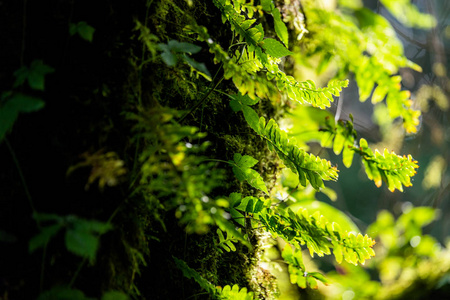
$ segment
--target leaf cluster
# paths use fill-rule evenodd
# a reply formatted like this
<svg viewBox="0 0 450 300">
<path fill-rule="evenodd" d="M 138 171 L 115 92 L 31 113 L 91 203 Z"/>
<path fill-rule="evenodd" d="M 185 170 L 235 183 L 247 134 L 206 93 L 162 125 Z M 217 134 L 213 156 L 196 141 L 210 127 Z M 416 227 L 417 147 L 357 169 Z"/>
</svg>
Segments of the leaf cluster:
<svg viewBox="0 0 450 300">
<path fill-rule="evenodd" d="M 326 118 L 325 127 L 321 129 L 324 133 L 322 137 L 322 147 L 332 147 L 336 155 L 342 152 L 344 165 L 348 168 L 352 163 L 354 153 L 358 153 L 361 157 L 362 162 L 365 167 L 366 173 L 369 179 L 374 181 L 377 187 L 380 187 L 383 181 L 388 185 L 388 189 L 392 192 L 396 189 L 403 191 L 403 186 L 407 187 L 411 185 L 411 177 L 416 174 L 415 168 L 418 168 L 417 161 L 414 160 L 411 155 L 405 156 L 397 156 L 394 152 L 390 153 L 386 148 L 382 154 L 377 150 L 374 152 L 370 149 L 365 139 L 361 138 L 359 142 L 359 148 L 354 144 L 357 136 L 353 126 L 353 118 L 350 114 L 350 119 L 345 122 L 341 120 L 333 124 L 331 118 Z"/>
<path fill-rule="evenodd" d="M 278 236 L 282 238 L 287 242 L 293 244 L 295 248 L 300 249 L 302 245 L 306 245 L 312 257 L 315 252 L 318 256 L 331 255 L 331 248 L 337 262 L 340 263 L 344 260 L 355 265 L 359 263 L 364 264 L 365 260 L 369 259 L 376 254 L 372 248 L 375 243 L 369 236 L 358 234 L 356 235 L 352 232 L 343 231 L 337 223 L 330 222 L 323 216 L 319 212 L 309 215 L 307 210 L 303 209 L 295 214 L 289 207 L 287 210 L 279 209 L 268 209 L 263 213 L 261 213 L 259 219 L 264 225 L 275 237 Z"/>
<path fill-rule="evenodd" d="M 186 54 L 193 54 L 198 53 L 201 49 L 201 47 L 190 43 L 184 42 L 180 42 L 176 40 L 171 40 L 166 44 L 160 43 L 156 45 L 162 52 L 160 56 L 165 64 L 170 67 L 175 67 L 180 59 L 185 62 L 193 68 L 197 72 L 201 75 L 208 80 L 212 80 L 211 75 L 209 71 L 204 63 L 200 63 L 191 58 Z"/>
<path fill-rule="evenodd" d="M 296 145 L 295 139 L 289 139 L 285 131 L 280 130 L 276 122 L 272 119 L 266 124 L 266 119 L 262 116 L 259 120 L 257 133 L 266 140 L 270 150 L 275 151 L 286 166 L 299 176 L 300 183 L 302 186 L 306 186 L 308 180 L 313 187 L 318 190 L 319 188 L 324 187 L 323 180 L 336 180 L 338 176 L 336 167 L 331 166 L 330 162 L 326 160 L 308 153 Z"/>
<path fill-rule="evenodd" d="M 317 289 L 318 285 L 317 280 L 328 286 L 329 282 L 320 272 L 307 272 L 304 264 L 301 251 L 295 249 L 293 250 L 290 245 L 286 245 L 282 252 L 282 256 L 284 260 L 288 265 L 288 269 L 291 283 L 296 284 L 301 288 L 305 289 L 308 286 L 313 289 Z"/>
<path fill-rule="evenodd" d="M 208 142 L 196 144 L 193 140 L 201 140 L 206 135 L 198 132 L 197 127 L 181 125 L 173 119 L 180 115 L 180 112 L 166 107 L 159 107 L 151 110 L 128 114 L 128 118 L 134 122 L 135 139 L 139 139 L 142 143 L 139 156 L 135 166 L 133 182 L 137 185 L 131 196 L 142 196 L 146 200 L 146 204 L 150 208 L 149 213 L 165 228 L 163 221 L 159 216 L 162 211 L 175 210 L 175 215 L 179 220 L 181 224 L 186 224 L 188 232 L 204 233 L 208 231 L 210 226 L 215 223 L 215 218 L 220 216 L 226 201 L 218 199 L 214 200 L 210 195 L 214 189 L 221 184 L 224 178 L 224 171 L 216 168 L 214 162 L 207 162 L 202 153 L 210 146 Z"/>
<path fill-rule="evenodd" d="M 416 133 L 420 111 L 414 110 L 411 106 L 410 94 L 406 91 L 401 91 L 399 76 L 395 76 L 400 67 L 408 67 L 418 71 L 422 71 L 419 66 L 406 59 L 401 41 L 396 37 L 395 31 L 386 19 L 367 9 L 357 6 L 345 6 L 349 9 L 333 12 L 307 4 L 308 18 L 311 23 L 308 29 L 315 38 L 306 50 L 306 54 L 313 56 L 319 54 L 322 58 L 319 64 L 319 69 L 323 70 L 332 62 L 338 63 L 339 71 L 336 75 L 337 79 L 345 76 L 348 71 L 353 72 L 359 89 L 360 100 L 364 101 L 371 96 L 373 104 L 382 101 L 386 96 L 386 100 L 391 120 L 401 116 L 406 132 Z M 342 44 L 341 39 L 348 42 Z"/>
<path fill-rule="evenodd" d="M 246 181 L 253 187 L 262 191 L 267 194 L 269 193 L 265 184 L 260 174 L 256 171 L 250 168 L 254 166 L 259 161 L 248 155 L 241 156 L 243 155 L 236 153 L 234 155 L 234 161 L 228 161 L 232 166 L 233 172 L 237 179 L 241 181 Z"/>
<path fill-rule="evenodd" d="M 99 242 L 100 236 L 104 234 L 112 229 L 112 225 L 107 222 L 102 222 L 95 220 L 88 220 L 80 218 L 76 216 L 70 215 L 64 217 L 60 215 L 37 213 L 33 216 L 36 221 L 49 224 L 41 228 L 41 232 L 30 240 L 29 245 L 29 252 L 31 253 L 40 248 L 45 247 L 54 236 L 63 229 L 65 229 L 65 245 L 68 251 L 74 254 L 87 259 L 92 263 L 95 260 L 100 241 Z"/>
<path fill-rule="evenodd" d="M 418 168 L 417 161 L 414 160 L 411 155 L 403 156 L 396 155 L 394 152 L 390 153 L 386 148 L 382 154 L 375 149 L 375 153 L 369 148 L 366 139 L 360 139 L 360 145 L 359 149 L 355 151 L 361 155 L 363 164 L 364 164 L 366 173 L 369 179 L 373 180 L 378 187 L 380 187 L 383 180 L 387 184 L 390 191 L 394 191 L 396 189 L 403 191 L 403 185 L 407 187 L 412 185 L 411 181 L 411 177 L 415 175 L 416 173 L 415 169 Z"/>
<path fill-rule="evenodd" d="M 15 80 L 11 91 L 2 92 L 0 98 L 0 142 L 3 140 L 7 132 L 11 130 L 19 114 L 32 112 L 40 110 L 45 106 L 45 102 L 41 98 L 13 90 L 19 88 L 24 88 L 25 81 L 33 91 L 44 91 L 45 87 L 45 75 L 55 72 L 53 68 L 43 63 L 43 60 L 33 60 L 29 67 L 23 66 L 14 72 Z"/>
<path fill-rule="evenodd" d="M 245 42 L 245 46 L 242 52 L 236 50 L 235 57 L 230 59 L 227 52 L 212 40 L 206 29 L 200 26 L 192 25 L 188 27 L 188 31 L 197 33 L 201 41 L 207 41 L 211 51 L 215 56 L 214 60 L 223 64 L 225 80 L 231 78 L 242 95 L 248 94 L 253 100 L 256 96 L 267 99 L 272 94 L 267 86 L 273 86 L 281 92 L 286 94 L 291 99 L 301 103 L 308 103 L 321 108 L 328 107 L 333 100 L 333 95 L 338 96 L 343 87 L 348 86 L 348 81 L 331 81 L 327 87 L 317 88 L 312 81 L 299 82 L 279 69 L 279 58 L 293 54 L 283 44 L 272 38 L 264 38 L 264 31 L 261 24 L 253 26 L 256 20 L 247 18 L 227 0 L 215 0 L 214 3 L 222 13 L 223 21 L 230 22 L 231 30 L 236 33 L 241 41 Z M 274 19 L 278 20 L 279 11 L 267 2 L 263 7 L 274 15 Z M 286 42 L 284 31 L 279 24 L 280 20 L 275 22 L 279 37 L 282 41 Z M 265 76 L 255 76 L 262 68 L 266 71 Z M 275 85 L 271 82 L 275 78 Z"/>
</svg>

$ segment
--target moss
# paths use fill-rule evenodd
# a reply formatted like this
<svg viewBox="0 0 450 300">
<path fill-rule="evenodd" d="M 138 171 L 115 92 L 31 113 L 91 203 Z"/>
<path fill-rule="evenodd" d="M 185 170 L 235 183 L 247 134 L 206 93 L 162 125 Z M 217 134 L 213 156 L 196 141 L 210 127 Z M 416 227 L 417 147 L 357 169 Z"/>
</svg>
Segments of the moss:
<svg viewBox="0 0 450 300">
<path fill-rule="evenodd" d="M 18 155 L 23 161 L 25 177 L 32 178 L 30 186 L 38 210 L 64 215 L 73 214 L 102 221 L 111 220 L 115 230 L 100 237 L 100 247 L 95 265 L 78 265 L 82 259 L 67 251 L 60 236 L 48 249 L 48 256 L 43 263 L 47 267 L 43 289 L 49 289 L 56 284 L 67 284 L 73 280 L 73 288 L 82 290 L 86 295 L 99 297 L 108 290 L 118 290 L 137 298 L 166 299 L 184 299 L 203 292 L 194 281 L 186 279 L 174 264 L 172 255 L 182 259 L 215 285 L 237 285 L 249 288 L 262 295 L 270 295 L 271 283 L 257 288 L 250 281 L 258 267 L 260 248 L 249 251 L 247 247 L 237 243 L 237 252 L 220 252 L 214 227 L 204 235 L 186 234 L 184 221 L 175 217 L 179 204 L 177 199 L 184 197 L 199 200 L 188 180 L 196 180 L 198 190 L 207 190 L 212 200 L 236 191 L 251 196 L 259 192 L 237 181 L 227 165 L 212 165 L 209 174 L 198 174 L 196 167 L 202 163 L 194 158 L 202 156 L 226 160 L 231 159 L 234 153 L 248 154 L 260 160 L 258 167 L 267 182 L 272 185 L 276 165 L 273 154 L 269 153 L 264 142 L 251 131 L 240 113 L 234 113 L 229 106 L 229 97 L 214 91 L 198 109 L 194 111 L 183 121 L 182 126 L 194 126 L 207 134 L 207 138 L 181 138 L 172 142 L 170 134 L 183 112 L 188 111 L 209 91 L 211 83 L 193 74 L 189 65 L 181 63 L 173 68 L 167 67 L 159 57 L 144 47 L 135 28 L 137 20 L 146 25 L 150 33 L 158 37 L 152 43 L 165 43 L 173 39 L 197 44 L 204 48 L 193 58 L 205 63 L 213 75 L 218 69 L 205 45 L 187 36 L 183 29 L 194 17 L 201 24 L 206 25 L 216 40 L 225 45 L 231 40 L 231 31 L 224 30 L 218 10 L 208 1 L 172 1 L 158 1 L 129 5 L 119 1 L 107 1 L 90 12 L 87 0 L 77 3 L 77 9 L 41 7 L 42 16 L 50 16 L 56 31 L 34 30 L 28 37 L 31 45 L 44 45 L 43 41 L 52 41 L 52 52 L 40 51 L 25 59 L 30 60 L 42 54 L 46 63 L 56 68 L 57 76 L 49 79 L 45 94 L 47 106 L 43 114 L 17 124 L 14 129 L 27 134 L 11 136 L 13 147 L 19 149 Z M 95 153 L 101 149 L 114 152 L 124 161 L 128 171 L 125 180 L 113 188 L 106 186 L 102 192 L 93 183 L 87 192 L 85 187 L 92 170 L 88 168 L 81 169 L 66 177 L 66 170 L 80 161 L 79 154 L 86 152 Z M 71 11 L 75 11 L 74 19 L 84 20 L 96 28 L 93 44 L 67 35 L 66 25 Z M 11 298 L 35 299 L 39 290 L 40 262 L 35 256 L 26 256 L 34 272 L 23 280 L 27 286 L 33 285 L 33 289 L 12 293 Z M 16 177 L 4 178 L 16 191 L 6 198 L 22 206 L 23 191 Z M 195 147 L 208 140 L 213 145 L 200 153 L 176 150 L 188 141 Z M 269 103 L 257 105 L 258 114 L 273 118 L 278 108 Z M 185 165 L 176 165 L 171 154 L 176 151 L 191 161 Z M 31 223 L 30 210 L 22 210 L 17 219 L 22 225 Z M 59 33 L 71 46 L 62 51 L 53 39 Z M 21 240 L 26 241 L 36 232 L 16 230 Z M 236 93 L 232 82 L 223 82 L 220 90 Z M 205 181 L 224 177 L 219 169 L 225 170 L 226 178 L 213 185 Z M 146 180 L 141 180 L 148 167 L 156 169 Z M 38 160 L 26 150 L 29 144 L 35 149 Z M 250 242 L 257 244 L 257 236 L 249 229 Z M 46 179 L 41 176 L 42 170 L 48 170 L 52 175 Z M 15 166 L 8 162 L 7 169 L 15 174 Z M 12 257 L 17 248 L 10 248 L 7 253 Z M 21 37 L 14 42 L 20 50 Z M 47 179 L 54 185 L 50 192 Z M 12 286 L 20 286 L 12 278 Z M 62 64 L 57 60 L 66 55 Z M 263 275 L 262 280 L 273 280 Z M 131 119 L 133 114 L 141 119 Z M 150 154 L 144 159 L 145 150 Z M 172 114 L 172 120 L 164 120 Z M 20 249 L 26 249 L 22 242 Z"/>
</svg>

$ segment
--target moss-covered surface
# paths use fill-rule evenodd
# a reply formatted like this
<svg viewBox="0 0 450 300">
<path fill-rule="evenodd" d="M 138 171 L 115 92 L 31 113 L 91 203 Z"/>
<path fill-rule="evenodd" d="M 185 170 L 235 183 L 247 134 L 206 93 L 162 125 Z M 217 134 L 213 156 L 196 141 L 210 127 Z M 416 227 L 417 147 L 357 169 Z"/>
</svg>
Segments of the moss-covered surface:
<svg viewBox="0 0 450 300">
<path fill-rule="evenodd" d="M 183 189 L 183 177 L 172 187 L 177 190 L 163 195 L 157 186 L 148 194 L 141 190 L 142 162 L 139 157 L 151 147 L 159 147 L 152 165 L 160 170 L 149 177 L 151 181 L 167 174 L 169 179 L 184 175 L 182 170 L 170 167 L 165 147 L 179 147 L 165 140 L 167 131 L 161 123 L 143 125 L 136 130 L 136 119 L 130 118 L 132 114 L 164 123 L 164 106 L 182 111 L 174 120 L 190 109 L 208 92 L 209 82 L 193 73 L 187 64 L 179 64 L 173 68 L 167 67 L 156 54 L 152 54 L 139 37 L 140 31 L 135 29 L 138 21 L 163 43 L 173 40 L 197 43 L 186 35 L 183 29 L 193 18 L 206 28 L 225 48 L 231 39 L 231 32 L 221 23 L 219 11 L 208 1 L 196 1 L 190 6 L 187 1 L 120 1 L 109 0 L 94 4 L 90 1 L 9 1 L 1 3 L 0 18 L 9 30 L 0 30 L 0 37 L 3 44 L 1 54 L 0 91 L 9 91 L 14 83 L 14 71 L 38 58 L 56 70 L 45 77 L 45 91 L 33 91 L 25 85 L 16 89 L 43 99 L 46 107 L 39 112 L 20 115 L 7 139 L 0 144 L 1 170 L 0 175 L 2 204 L 0 229 L 13 239 L 3 238 L 0 272 L 0 295 L 8 299 L 34 299 L 43 291 L 59 285 L 81 290 L 88 296 L 99 297 L 106 291 L 117 290 L 140 299 L 208 299 L 196 282 L 184 277 L 173 261 L 172 256 L 182 259 L 214 285 L 237 285 L 253 290 L 265 298 L 273 292 L 273 277 L 256 270 L 260 248 L 251 249 L 237 243 L 237 252 L 220 251 L 215 245 L 218 239 L 214 229 L 203 234 L 188 234 L 176 216 L 177 204 L 170 201 Z M 200 107 L 187 116 L 181 125 L 193 126 L 208 134 L 206 138 L 186 141 L 195 145 L 207 141 L 211 144 L 201 155 L 205 157 L 224 160 L 232 159 L 234 153 L 248 154 L 260 160 L 258 167 L 269 187 L 274 184 L 277 165 L 275 157 L 269 153 L 264 142 L 253 134 L 240 113 L 233 112 L 228 105 L 229 97 L 214 91 Z M 28 253 L 28 241 L 40 231 L 32 216 L 33 212 L 73 215 L 105 222 L 111 219 L 114 229 L 101 236 L 96 262 L 90 263 L 66 250 L 62 232 L 51 239 L 46 248 Z M 257 191 L 235 179 L 228 164 L 213 163 L 221 182 L 210 184 L 208 198 L 220 198 L 234 192 L 257 196 Z M 107 153 L 112 153 L 117 161 L 123 161 L 126 175 L 116 177 L 101 170 Z M 69 36 L 69 24 L 84 21 L 96 30 L 90 43 L 77 35 Z M 220 66 L 213 64 L 211 54 L 204 48 L 192 58 L 205 64 L 214 75 Z M 265 101 L 257 107 L 259 116 L 275 117 L 280 109 Z M 232 83 L 223 81 L 220 90 L 235 93 Z M 69 168 L 93 158 L 99 158 L 96 162 L 77 167 L 68 173 Z M 257 245 L 257 234 L 247 231 L 253 245 Z M 100 176 L 91 177 L 96 167 L 100 169 Z M 259 273 L 261 278 L 255 284 L 253 275 Z M 100 184 L 103 175 L 107 184 Z M 140 136 L 146 129 L 148 136 Z"/>
</svg>

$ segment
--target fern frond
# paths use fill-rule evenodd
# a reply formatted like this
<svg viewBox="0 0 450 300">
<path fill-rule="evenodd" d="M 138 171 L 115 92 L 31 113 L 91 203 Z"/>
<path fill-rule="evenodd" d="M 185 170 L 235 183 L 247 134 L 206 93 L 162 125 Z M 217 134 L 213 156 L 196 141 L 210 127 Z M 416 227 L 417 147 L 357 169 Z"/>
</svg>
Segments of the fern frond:
<svg viewBox="0 0 450 300">
<path fill-rule="evenodd" d="M 234 161 L 229 161 L 230 165 L 232 165 L 232 169 L 234 174 L 240 181 L 247 181 L 249 185 L 264 192 L 264 193 L 268 194 L 267 188 L 260 174 L 256 170 L 250 169 L 259 161 L 248 155 L 243 156 L 239 153 L 235 153 L 233 157 Z"/>
<path fill-rule="evenodd" d="M 292 76 L 286 74 L 280 70 L 276 61 L 269 61 L 269 64 L 265 64 L 268 70 L 267 77 L 270 80 L 275 79 L 277 87 L 281 92 L 286 93 L 289 98 L 303 104 L 307 103 L 319 108 L 323 109 L 330 106 L 330 102 L 333 102 L 333 96 L 339 96 L 342 89 L 348 86 L 348 80 L 333 80 L 329 82 L 327 87 L 321 88 L 317 88 L 312 80 L 301 82 L 296 81 Z"/>
<path fill-rule="evenodd" d="M 352 149 L 354 146 L 355 140 L 357 136 L 356 130 L 354 129 L 353 122 L 353 117 L 350 113 L 350 120 L 345 122 L 342 120 L 338 120 L 335 124 L 333 118 L 327 117 L 325 121 L 326 127 L 325 129 L 319 129 L 325 133 L 322 136 L 321 143 L 322 147 L 332 147 L 335 154 L 338 155 L 342 152 L 344 166 L 345 165 L 348 169 L 351 165 L 353 160 L 354 152 Z"/>
<path fill-rule="evenodd" d="M 261 70 L 263 66 L 260 61 L 256 56 L 254 51 L 252 52 L 248 51 L 245 47 L 242 52 L 241 54 L 238 49 L 237 51 L 236 49 L 235 56 L 231 60 L 235 63 L 248 73 L 250 74 L 254 74 Z"/>
<path fill-rule="evenodd" d="M 364 101 L 372 95 L 372 103 L 375 104 L 382 101 L 386 98 L 386 103 L 389 111 L 389 115 L 392 120 L 400 116 L 403 120 L 403 125 L 407 133 L 413 133 L 417 132 L 417 127 L 420 123 L 419 119 L 421 112 L 411 108 L 410 92 L 406 90 L 401 90 L 401 76 L 390 76 L 389 73 L 383 72 L 383 67 L 372 58 L 364 58 L 358 66 L 354 70 L 356 74 L 356 79 L 360 92 L 360 100 Z M 375 84 L 379 85 L 374 89 Z"/>
<path fill-rule="evenodd" d="M 222 15 L 222 19 L 223 23 L 229 21 L 232 31 L 237 33 L 240 38 L 246 41 L 247 44 L 250 45 L 252 51 L 257 47 L 259 47 L 258 44 L 264 37 L 264 32 L 261 24 L 260 25 L 250 28 L 256 20 L 254 19 L 248 19 L 246 20 L 245 16 L 240 14 L 240 8 L 234 9 L 236 8 L 231 5 L 230 1 L 224 0 L 213 0 L 214 5 L 221 11 Z"/>
<path fill-rule="evenodd" d="M 282 44 L 274 39 L 268 39 L 264 40 L 264 30 L 261 24 L 251 27 L 255 23 L 256 19 L 247 19 L 241 12 L 240 4 L 233 1 L 233 5 L 231 5 L 230 1 L 224 0 L 213 0 L 213 2 L 217 8 L 221 11 L 223 22 L 229 21 L 231 30 L 237 34 L 241 42 L 244 39 L 248 46 L 249 52 L 255 52 L 260 61 L 265 65 L 268 61 L 268 55 L 277 58 L 293 54 Z M 280 24 L 281 20 L 276 19 L 278 30 L 282 35 Z"/>
<path fill-rule="evenodd" d="M 326 160 L 308 153 L 300 148 L 296 145 L 295 139 L 288 139 L 287 134 L 285 131 L 280 130 L 276 122 L 272 119 L 266 124 L 265 118 L 261 117 L 259 121 L 257 133 L 266 140 L 270 150 L 275 151 L 287 167 L 291 169 L 294 173 L 298 174 L 301 185 L 306 187 L 307 179 L 316 190 L 324 186 L 323 180 L 336 180 L 338 176 L 336 167 L 331 166 L 330 162 Z"/>
<path fill-rule="evenodd" d="M 289 98 L 302 104 L 307 103 L 323 109 L 330 106 L 334 96 L 339 96 L 343 88 L 348 86 L 348 80 L 340 81 L 338 80 L 330 81 L 327 87 L 321 88 L 317 88 L 314 82 L 310 80 L 303 82 L 299 82 L 279 69 L 278 65 L 279 61 L 278 57 L 289 54 L 289 52 L 282 44 L 271 39 L 246 41 L 249 49 L 244 49 L 242 53 L 236 52 L 234 57 L 230 58 L 225 50 L 218 44 L 212 41 L 205 27 L 194 25 L 190 25 L 187 30 L 197 33 L 199 40 L 208 42 L 210 50 L 215 56 L 214 63 L 223 62 L 224 76 L 225 79 L 232 79 L 239 91 L 243 95 L 248 94 L 250 98 L 255 99 L 256 97 L 265 98 L 270 98 L 275 92 L 275 87 L 271 80 L 275 79 L 276 89 L 281 92 L 286 94 Z M 260 76 L 256 73 L 265 67 L 267 69 L 266 76 Z M 231 15 L 237 12 L 230 12 Z M 263 33 L 262 28 L 258 29 Z"/>
<path fill-rule="evenodd" d="M 394 152 L 390 153 L 386 148 L 382 154 L 375 149 L 375 153 L 369 148 L 366 140 L 362 138 L 360 141 L 360 148 L 354 150 L 361 155 L 366 173 L 369 179 L 373 180 L 377 186 L 380 187 L 383 181 L 388 185 L 388 189 L 392 192 L 396 189 L 403 191 L 402 184 L 407 187 L 412 185 L 410 178 L 416 174 L 415 168 L 418 168 L 417 161 L 414 160 L 411 155 L 403 156 L 396 155 Z"/>
<path fill-rule="evenodd" d="M 288 243 L 282 251 L 282 256 L 284 260 L 288 265 L 288 271 L 290 276 L 290 280 L 292 284 L 296 284 L 300 287 L 304 289 L 308 286 L 314 289 L 318 289 L 317 280 L 321 281 L 324 284 L 328 286 L 329 282 L 324 276 L 324 275 L 318 272 L 307 272 L 304 264 L 303 263 L 302 254 L 301 250 L 294 249 L 293 251 L 291 247 Z"/>
<path fill-rule="evenodd" d="M 219 287 L 217 287 L 217 291 L 219 292 L 221 299 L 226 300 L 253 300 L 254 296 L 253 292 L 248 292 L 246 287 L 240 289 L 239 286 L 236 284 L 231 287 L 228 285 L 223 288 Z"/>
<path fill-rule="evenodd" d="M 420 72 L 422 68 L 405 58 L 402 42 L 396 37 L 395 30 L 386 19 L 367 9 L 359 9 L 348 15 L 310 7 L 308 11 L 308 18 L 315 21 L 310 23 L 308 29 L 314 36 L 315 44 L 308 50 L 308 54 L 312 56 L 320 53 L 323 57 L 323 61 L 327 62 L 334 60 L 342 71 L 336 76 L 341 79 L 349 71 L 353 72 L 359 89 L 360 101 L 365 101 L 371 96 L 374 103 L 382 101 L 385 97 L 389 98 L 389 109 L 392 120 L 398 117 L 403 118 L 405 129 L 409 132 L 414 133 L 418 124 L 419 112 L 411 109 L 409 97 L 404 98 L 405 92 L 401 91 L 399 77 L 394 75 L 398 73 L 399 68 L 408 67 Z M 405 2 L 403 1 L 384 1 L 389 2 Z M 347 42 L 341 43 L 344 38 Z M 341 39 L 335 39 L 337 35 Z M 333 35 L 328 34 L 331 30 Z M 323 30 L 326 26 L 327 30 Z"/>
<path fill-rule="evenodd" d="M 287 211 L 280 209 L 274 210 L 268 209 L 264 212 L 260 214 L 259 219 L 263 224 L 272 234 L 275 237 L 279 236 L 299 249 L 304 245 L 308 248 L 311 256 L 315 253 L 319 256 L 330 255 L 332 249 L 337 262 L 341 263 L 343 259 L 352 264 L 364 263 L 366 259 L 370 259 L 375 254 L 372 248 L 375 243 L 369 236 L 356 235 L 352 232 L 343 231 L 337 223 L 331 223 L 323 216 L 318 211 L 310 216 L 305 208 L 295 214 L 289 207 Z"/>
<path fill-rule="evenodd" d="M 242 195 L 239 193 L 231 193 L 229 197 L 230 207 L 229 212 L 234 221 L 241 225 L 242 227 L 246 227 L 246 219 L 250 216 L 257 219 L 257 214 L 261 212 L 265 207 L 270 207 L 270 199 L 266 200 L 262 197 L 258 198 L 249 196 L 242 198 Z"/>
<path fill-rule="evenodd" d="M 188 266 L 186 262 L 173 256 L 172 256 L 174 260 L 177 267 L 182 271 L 184 276 L 189 279 L 193 279 L 199 284 L 201 288 L 208 292 L 214 299 L 221 299 L 220 297 L 220 293 L 216 288 L 214 285 L 204 278 L 196 271 Z"/>
<path fill-rule="evenodd" d="M 239 285 L 234 285 L 231 287 L 228 285 L 223 288 L 221 287 L 216 287 L 211 283 L 204 278 L 196 271 L 188 266 L 184 261 L 177 258 L 173 256 L 176 266 L 182 271 L 184 276 L 189 279 L 193 279 L 199 284 L 201 288 L 208 292 L 213 299 L 222 300 L 254 300 L 253 292 L 247 292 L 246 288 L 239 289 Z"/>
<path fill-rule="evenodd" d="M 216 245 L 221 248 L 228 252 L 232 251 L 236 251 L 236 247 L 233 244 L 239 242 L 239 239 L 232 234 L 225 231 L 226 237 L 225 236 L 223 231 L 218 228 L 216 232 L 219 238 L 219 243 Z M 223 250 L 219 249 L 217 249 L 221 252 Z"/>
<path fill-rule="evenodd" d="M 354 152 L 358 153 L 361 157 L 367 175 L 369 179 L 374 181 L 379 188 L 384 180 L 387 184 L 389 189 L 392 193 L 396 189 L 403 191 L 403 185 L 407 187 L 412 185 L 410 178 L 416 174 L 415 168 L 418 168 L 417 162 L 411 156 L 405 157 L 399 156 L 394 153 L 390 153 L 386 148 L 382 154 L 377 150 L 374 152 L 369 148 L 366 139 L 360 138 L 360 146 L 356 147 L 354 143 L 357 136 L 356 132 L 353 127 L 353 119 L 350 114 L 350 119 L 345 122 L 340 120 L 336 124 L 332 124 L 332 118 L 326 119 L 326 128 L 320 130 L 325 132 L 322 138 L 322 147 L 332 147 L 336 155 L 343 151 L 343 161 L 346 167 L 351 167 Z"/>
</svg>

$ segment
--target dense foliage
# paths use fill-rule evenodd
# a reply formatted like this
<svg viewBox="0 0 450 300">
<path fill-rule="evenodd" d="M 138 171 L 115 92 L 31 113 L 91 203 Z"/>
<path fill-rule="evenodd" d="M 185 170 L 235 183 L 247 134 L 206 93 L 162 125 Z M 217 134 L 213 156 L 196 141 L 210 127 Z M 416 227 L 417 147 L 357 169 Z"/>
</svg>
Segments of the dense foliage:
<svg viewBox="0 0 450 300">
<path fill-rule="evenodd" d="M 397 194 L 412 186 L 419 164 L 411 154 L 397 155 L 401 148 L 379 148 L 357 132 L 358 125 L 352 114 L 342 115 L 343 91 L 357 83 L 360 103 L 370 99 L 381 131 L 397 127 L 401 139 L 421 131 L 421 112 L 430 109 L 402 86 L 401 70 L 423 71 L 419 65 L 407 59 L 394 27 L 382 16 L 363 6 L 362 1 L 338 1 L 328 6 L 310 0 L 207 0 L 120 1 L 108 0 L 96 4 L 86 1 L 55 1 L 45 4 L 28 1 L 0 3 L 14 14 L 0 13 L 13 30 L 1 33 L 7 49 L 0 58 L 5 67 L 0 74 L 0 144 L 3 186 L 0 196 L 7 203 L 2 212 L 0 238 L 6 259 L 1 264 L 1 296 L 5 299 L 249 299 L 405 299 L 449 296 L 450 252 L 436 237 L 426 233 L 424 227 L 439 218 L 439 210 L 431 207 L 415 207 L 404 200 L 400 215 L 381 209 L 372 225 L 364 227 L 336 204 L 336 182 L 343 171 L 335 157 L 341 155 L 344 168 L 354 168 L 355 153 L 365 177 L 351 174 L 352 185 L 342 186 L 352 191 L 359 182 L 372 181 L 376 187 Z M 428 29 L 436 27 L 436 20 L 407 1 L 380 1 L 402 24 Z M 446 168 L 445 157 L 429 164 L 424 185 L 444 185 Z M 428 87 L 436 92 L 437 106 L 445 113 L 449 101 L 439 87 Z"/>
</svg>

